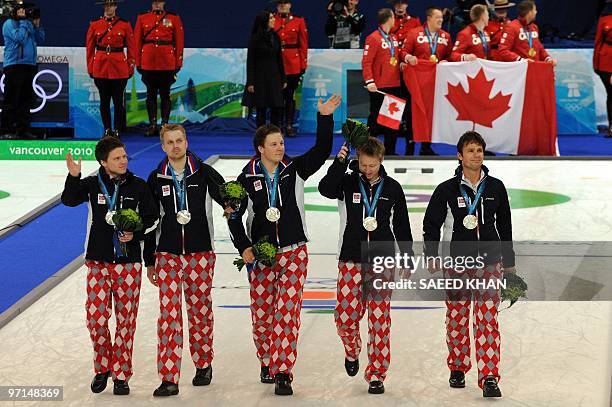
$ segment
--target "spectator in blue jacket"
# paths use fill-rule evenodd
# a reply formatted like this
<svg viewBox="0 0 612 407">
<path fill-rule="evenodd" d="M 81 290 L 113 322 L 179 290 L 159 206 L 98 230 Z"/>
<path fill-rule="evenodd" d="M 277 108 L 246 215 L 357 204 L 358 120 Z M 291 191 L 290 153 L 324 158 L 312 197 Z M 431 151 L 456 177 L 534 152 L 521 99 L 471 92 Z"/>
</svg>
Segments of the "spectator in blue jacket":
<svg viewBox="0 0 612 407">
<path fill-rule="evenodd" d="M 30 123 L 30 110 L 34 97 L 32 82 L 37 71 L 37 46 L 45 40 L 45 33 L 40 24 L 40 18 L 30 19 L 26 18 L 26 10 L 23 6 L 15 10 L 15 15 L 6 21 L 1 29 L 4 39 L 4 58 L 3 69 L 5 77 L 4 98 L 0 120 L 0 134 L 6 139 L 32 138 L 28 131 Z"/>
</svg>

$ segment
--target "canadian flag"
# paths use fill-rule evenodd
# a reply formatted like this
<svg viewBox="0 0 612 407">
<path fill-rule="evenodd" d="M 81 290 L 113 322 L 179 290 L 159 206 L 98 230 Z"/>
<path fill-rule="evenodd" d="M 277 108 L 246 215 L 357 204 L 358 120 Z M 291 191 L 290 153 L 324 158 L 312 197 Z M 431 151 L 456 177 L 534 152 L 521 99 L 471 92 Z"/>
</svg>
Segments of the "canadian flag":
<svg viewBox="0 0 612 407">
<path fill-rule="evenodd" d="M 376 122 L 381 125 L 395 130 L 399 129 L 404 111 L 406 106 L 406 102 L 405 100 L 389 94 L 385 94 L 383 102 Z"/>
<path fill-rule="evenodd" d="M 440 64 L 420 63 L 415 66 L 407 66 L 403 74 L 412 99 L 414 141 L 455 144 L 464 132 L 474 130 L 481 134 L 487 143 L 487 150 L 502 153 L 526 155 L 557 155 L 556 106 L 553 65 L 548 63 L 522 61 L 509 63 L 483 60 Z"/>
</svg>

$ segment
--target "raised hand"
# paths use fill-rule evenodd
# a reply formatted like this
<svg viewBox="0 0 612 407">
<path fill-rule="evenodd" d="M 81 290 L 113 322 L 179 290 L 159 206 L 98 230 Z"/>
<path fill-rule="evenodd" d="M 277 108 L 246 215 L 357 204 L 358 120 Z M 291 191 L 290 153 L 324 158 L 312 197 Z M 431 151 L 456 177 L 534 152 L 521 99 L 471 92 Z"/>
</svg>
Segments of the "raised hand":
<svg viewBox="0 0 612 407">
<path fill-rule="evenodd" d="M 334 93 L 324 104 L 321 98 L 318 101 L 318 110 L 321 115 L 332 115 L 334 112 L 340 105 L 342 98 Z"/>
<path fill-rule="evenodd" d="M 68 170 L 71 176 L 76 177 L 77 177 L 81 174 L 82 162 L 81 158 L 79 156 L 78 162 L 75 162 L 70 152 L 66 156 L 66 162 Z"/>
<path fill-rule="evenodd" d="M 349 154 L 349 147 L 348 149 L 346 142 L 341 148 L 338 153 L 337 156 L 338 159 L 343 162 L 345 161 Z"/>
</svg>

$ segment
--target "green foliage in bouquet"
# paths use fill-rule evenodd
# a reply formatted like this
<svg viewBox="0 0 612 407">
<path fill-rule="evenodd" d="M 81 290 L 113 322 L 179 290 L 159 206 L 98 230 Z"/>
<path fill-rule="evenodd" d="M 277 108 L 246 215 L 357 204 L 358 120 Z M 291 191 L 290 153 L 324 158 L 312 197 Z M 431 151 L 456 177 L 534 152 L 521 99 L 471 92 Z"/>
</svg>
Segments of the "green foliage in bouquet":
<svg viewBox="0 0 612 407">
<path fill-rule="evenodd" d="M 235 211 L 239 210 L 242 200 L 246 197 L 247 193 L 245 189 L 240 182 L 236 181 L 230 181 L 220 185 L 219 188 L 220 195 L 223 201 L 228 205 Z M 229 219 L 232 215 L 226 212 L 223 216 Z"/>
<path fill-rule="evenodd" d="M 361 122 L 351 119 L 347 119 L 347 120 L 342 127 L 342 132 L 345 139 L 348 144 L 353 148 L 357 149 L 367 141 L 370 135 L 369 127 L 365 124 Z"/>
<path fill-rule="evenodd" d="M 142 219 L 139 214 L 132 209 L 119 209 L 113 216 L 113 222 L 118 230 L 125 232 L 137 232 L 142 230 L 143 226 Z"/>
<path fill-rule="evenodd" d="M 507 300 L 511 302 L 508 308 L 512 307 L 520 298 L 527 298 L 526 292 L 528 288 L 527 284 L 521 277 L 514 273 L 509 273 L 504 275 L 504 277 L 506 284 L 506 288 L 502 288 L 501 293 L 501 301 L 503 302 Z"/>
<path fill-rule="evenodd" d="M 276 261 L 277 247 L 270 243 L 267 236 L 263 236 L 253 247 L 253 253 L 255 257 L 255 262 L 264 264 L 266 266 L 271 267 L 275 265 Z M 245 265 L 245 264 L 242 258 L 236 258 L 233 263 L 237 267 L 239 272 Z"/>
</svg>

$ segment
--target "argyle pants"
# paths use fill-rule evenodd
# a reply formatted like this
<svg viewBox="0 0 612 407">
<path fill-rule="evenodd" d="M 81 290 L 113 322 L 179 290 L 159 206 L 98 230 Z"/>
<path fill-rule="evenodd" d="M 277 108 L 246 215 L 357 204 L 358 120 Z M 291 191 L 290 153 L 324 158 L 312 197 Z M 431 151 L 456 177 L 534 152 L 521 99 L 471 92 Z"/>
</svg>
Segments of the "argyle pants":
<svg viewBox="0 0 612 407">
<path fill-rule="evenodd" d="M 472 315 L 472 319 L 478 372 L 478 384 L 482 389 L 483 381 L 487 376 L 493 376 L 499 381 L 500 377 L 498 367 L 500 359 L 500 335 L 498 323 L 498 308 L 500 303 L 499 290 L 473 290 L 468 292 L 464 290 L 447 294 L 446 307 L 446 340 L 449 352 L 447 362 L 449 369 L 467 372 L 471 369 L 471 347 L 469 329 L 470 311 Z M 502 277 L 501 264 L 497 263 L 481 269 L 467 271 L 467 277 L 491 281 Z"/>
<path fill-rule="evenodd" d="M 334 314 L 337 331 L 345 350 L 346 358 L 352 361 L 358 360 L 362 344 L 360 333 L 360 322 L 367 309 L 368 313 L 368 364 L 364 375 L 366 382 L 377 380 L 384 381 L 390 364 L 390 329 L 391 325 L 390 310 L 390 297 L 389 292 L 363 293 L 371 283 L 364 281 L 361 264 L 339 261 L 338 266 L 339 271 L 337 283 L 337 300 Z M 371 279 L 367 275 L 365 279 Z"/>
<path fill-rule="evenodd" d="M 213 314 L 211 292 L 216 256 L 214 252 L 203 252 L 186 255 L 176 255 L 168 253 L 156 253 L 156 270 L 158 277 L 160 312 L 157 325 L 158 339 L 157 367 L 160 380 L 178 384 L 180 377 L 183 343 L 182 298 L 184 294 L 187 307 L 190 353 L 196 368 L 205 368 L 211 365 L 213 358 Z"/>
<path fill-rule="evenodd" d="M 86 265 L 88 269 L 87 276 L 87 295 L 86 306 L 87 324 L 94 351 L 94 370 L 96 374 L 111 371 L 113 380 L 117 379 L 128 381 L 132 375 L 132 361 L 133 345 L 139 301 L 142 265 L 138 263 L 114 264 L 87 260 Z M 114 301 L 116 328 L 113 344 L 110 334 L 109 323 Z"/>
<path fill-rule="evenodd" d="M 308 255 L 305 244 L 291 251 L 277 254 L 276 263 L 272 268 L 259 264 L 251 271 L 250 282 L 251 311 L 253 330 L 253 336 L 258 358 L 262 366 L 269 366 L 271 376 L 280 373 L 287 373 L 292 380 L 292 369 L 296 361 L 302 301 L 302 295 L 307 273 Z"/>
</svg>

